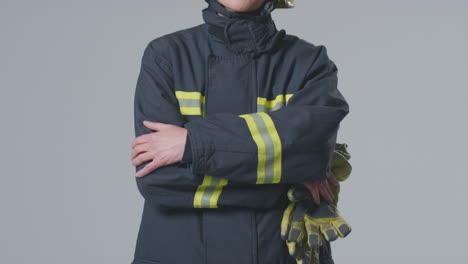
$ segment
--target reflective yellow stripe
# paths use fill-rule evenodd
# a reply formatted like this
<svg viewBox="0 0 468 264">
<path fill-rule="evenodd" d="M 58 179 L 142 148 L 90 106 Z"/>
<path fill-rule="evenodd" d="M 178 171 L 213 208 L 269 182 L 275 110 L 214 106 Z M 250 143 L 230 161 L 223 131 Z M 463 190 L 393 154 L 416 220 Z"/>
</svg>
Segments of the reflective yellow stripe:
<svg viewBox="0 0 468 264">
<path fill-rule="evenodd" d="M 218 206 L 217 204 L 221 193 L 224 186 L 227 185 L 228 181 L 226 178 L 214 177 L 210 175 L 205 174 L 203 180 L 202 184 L 197 187 L 197 191 L 195 193 L 194 200 L 193 204 L 194 208 L 217 208 Z"/>
<path fill-rule="evenodd" d="M 199 99 L 203 97 L 203 95 L 199 92 L 195 92 L 179 91 L 175 91 L 175 94 L 178 99 Z"/>
<path fill-rule="evenodd" d="M 205 174 L 202 183 L 198 186 L 196 191 L 194 195 L 193 206 L 195 208 L 216 208 L 219 206 L 217 204 L 222 191 L 223 187 L 228 184 L 228 179 L 219 177 L 214 177 L 210 175 Z M 197 115 L 204 116 L 203 110 L 205 102 L 205 97 L 199 92 L 175 91 L 176 98 L 178 99 L 181 115 Z"/>
<path fill-rule="evenodd" d="M 202 115 L 202 111 L 201 107 L 180 107 L 180 111 L 182 115 Z"/>
<path fill-rule="evenodd" d="M 259 112 L 261 113 L 258 113 L 264 121 L 268 130 L 270 136 L 273 142 L 274 151 L 273 172 L 273 179 L 272 183 L 279 183 L 281 179 L 282 151 L 281 147 L 282 148 L 280 139 L 277 131 L 273 121 L 269 115 L 265 113 Z"/>
<path fill-rule="evenodd" d="M 294 95 L 292 94 L 279 94 L 281 95 L 277 95 L 275 99 L 271 100 L 267 100 L 266 98 L 262 97 L 258 97 L 257 100 L 257 104 L 259 112 L 276 110 L 287 104 L 288 100 Z"/>
<path fill-rule="evenodd" d="M 245 115 L 240 115 L 241 118 L 244 118 L 251 133 L 252 137 L 255 142 L 257 146 L 258 152 L 257 175 L 257 179 L 256 184 L 261 184 L 265 183 L 265 169 L 266 155 L 266 151 L 265 144 L 262 138 L 255 122 L 252 116 L 252 114 L 243 114 Z"/>
<path fill-rule="evenodd" d="M 208 175 L 204 175 L 203 181 L 202 184 L 197 187 L 197 190 L 194 197 L 194 205 L 193 203 L 194 208 L 202 208 L 202 198 L 204 194 L 206 187 L 210 185 L 211 183 L 212 177 Z"/>
<path fill-rule="evenodd" d="M 252 137 L 257 146 L 258 155 L 257 172 L 257 179 L 256 184 L 260 184 L 279 183 L 281 179 L 281 173 L 282 151 L 281 142 L 275 126 L 270 116 L 264 112 L 258 112 L 256 113 L 240 115 L 241 118 L 244 118 L 249 129 Z"/>
<path fill-rule="evenodd" d="M 212 195 L 210 199 L 210 208 L 216 208 L 218 207 L 217 204 L 223 188 L 226 184 L 227 186 L 228 180 L 225 178 L 221 178 L 219 184 L 215 187 Z"/>
<path fill-rule="evenodd" d="M 199 115 L 203 116 L 203 107 L 205 103 L 205 97 L 199 92 L 176 91 L 175 90 L 175 94 L 180 106 L 180 111 L 182 115 Z"/>
</svg>

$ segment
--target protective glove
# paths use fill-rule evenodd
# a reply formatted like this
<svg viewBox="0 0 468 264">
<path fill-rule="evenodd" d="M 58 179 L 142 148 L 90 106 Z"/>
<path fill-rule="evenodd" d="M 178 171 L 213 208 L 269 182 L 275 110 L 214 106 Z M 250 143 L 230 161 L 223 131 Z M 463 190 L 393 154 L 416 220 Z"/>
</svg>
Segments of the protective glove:
<svg viewBox="0 0 468 264">
<path fill-rule="evenodd" d="M 319 256 L 319 249 L 324 243 L 323 239 L 329 242 L 335 241 L 338 237 L 345 237 L 351 232 L 351 228 L 348 223 L 344 220 L 336 208 L 324 201 L 318 207 L 311 198 L 304 200 L 291 202 L 285 210 L 281 224 L 281 238 L 286 241 L 290 255 L 294 257 L 298 262 L 301 260 L 308 264 L 315 258 L 316 260 Z"/>
<path fill-rule="evenodd" d="M 290 255 L 295 258 L 298 264 L 306 263 L 310 263 L 313 261 L 315 261 L 311 263 L 318 263 L 319 251 L 317 248 L 310 248 L 305 241 L 306 233 L 305 224 L 305 220 L 304 216 L 306 212 L 306 204 L 302 204 L 301 201 L 291 202 L 285 210 L 281 224 L 281 235 L 282 239 L 286 242 L 288 249 Z M 312 200 L 304 200 L 303 199 L 304 203 L 307 203 Z M 309 205 L 315 207 L 315 204 Z"/>
<path fill-rule="evenodd" d="M 290 255 L 294 257 L 298 264 L 307 263 L 319 263 L 320 253 L 321 246 L 329 246 L 329 242 L 335 240 L 339 237 L 345 237 L 351 232 L 351 228 L 342 217 L 336 207 L 340 188 L 338 183 L 330 185 L 334 198 L 334 204 L 330 205 L 324 202 L 317 206 L 313 201 L 311 193 L 306 187 L 301 184 L 297 184 L 292 186 L 288 192 L 288 198 L 291 202 L 286 209 L 283 215 L 281 226 L 281 233 L 282 239 L 286 241 Z M 347 179 L 351 172 L 351 165 L 348 161 L 351 156 L 347 150 L 347 145 L 337 143 L 331 162 L 331 171 L 339 182 Z"/>
<path fill-rule="evenodd" d="M 331 171 L 339 182 L 345 181 L 350 175 L 352 170 L 352 167 L 348 160 L 351 158 L 351 154 L 347 151 L 347 144 L 343 143 L 336 143 L 335 149 L 332 157 L 331 164 Z"/>
<path fill-rule="evenodd" d="M 346 180 L 350 176 L 352 169 L 350 162 L 348 161 L 351 157 L 350 153 L 347 150 L 347 144 L 336 144 L 336 147 L 332 157 L 331 164 L 331 172 L 335 177 L 338 182 L 342 182 Z M 340 188 L 340 184 L 331 184 L 330 188 L 334 197 L 334 203 L 335 207 L 337 206 L 339 195 Z"/>
</svg>

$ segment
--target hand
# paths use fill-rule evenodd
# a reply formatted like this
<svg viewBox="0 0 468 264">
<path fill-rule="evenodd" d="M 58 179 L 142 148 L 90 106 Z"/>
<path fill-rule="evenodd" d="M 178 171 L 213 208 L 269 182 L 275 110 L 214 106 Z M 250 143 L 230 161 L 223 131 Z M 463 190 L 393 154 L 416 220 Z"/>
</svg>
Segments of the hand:
<svg viewBox="0 0 468 264">
<path fill-rule="evenodd" d="M 292 257 L 296 258 L 297 263 L 319 263 L 319 248 L 323 246 L 330 246 L 326 244 L 335 240 L 339 237 L 345 238 L 351 231 L 351 227 L 338 212 L 337 208 L 324 202 L 317 206 L 309 199 L 295 201 L 290 203 L 284 212 L 281 224 L 281 237 L 286 243 L 288 247 L 289 253 Z"/>
<path fill-rule="evenodd" d="M 137 166 L 151 160 L 151 162 L 137 172 L 135 176 L 138 177 L 142 177 L 155 170 L 160 167 L 172 164 L 181 161 L 183 156 L 187 134 L 187 129 L 179 126 L 157 122 L 144 121 L 143 123 L 147 128 L 158 131 L 157 132 L 142 135 L 134 139 L 131 144 L 132 150 L 131 158 L 133 166 Z"/>
<path fill-rule="evenodd" d="M 287 192 L 288 199 L 291 202 L 284 212 L 281 224 L 281 237 L 286 242 L 290 255 L 295 257 L 297 264 L 316 264 L 320 263 L 321 254 L 325 254 L 325 259 L 330 253 L 330 241 L 334 240 L 338 237 L 345 237 L 351 232 L 351 228 L 342 217 L 336 208 L 340 189 L 339 182 L 346 180 L 349 176 L 351 172 L 351 165 L 348 160 L 352 157 L 347 150 L 347 145 L 337 143 L 331 162 L 331 170 L 329 176 L 326 180 L 314 182 L 293 184 Z M 320 194 L 327 192 L 327 184 L 334 200 L 332 204 L 323 202 L 317 205 L 320 200 Z"/>
<path fill-rule="evenodd" d="M 329 174 L 328 178 L 319 181 L 315 181 L 303 182 L 303 185 L 309 190 L 312 195 L 314 203 L 318 205 L 320 204 L 320 196 L 322 196 L 329 204 L 333 204 L 334 198 L 335 198 L 330 188 L 330 185 L 340 185 L 333 174 L 334 173 L 329 173 Z"/>
</svg>

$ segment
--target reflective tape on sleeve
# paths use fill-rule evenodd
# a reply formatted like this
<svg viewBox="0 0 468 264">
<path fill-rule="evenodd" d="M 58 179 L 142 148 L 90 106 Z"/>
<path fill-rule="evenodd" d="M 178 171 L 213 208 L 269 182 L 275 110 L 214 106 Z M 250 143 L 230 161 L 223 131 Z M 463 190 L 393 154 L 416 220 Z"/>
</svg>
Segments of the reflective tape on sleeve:
<svg viewBox="0 0 468 264">
<path fill-rule="evenodd" d="M 282 152 L 281 143 L 279 136 L 273 121 L 269 115 L 264 112 L 258 112 L 256 113 L 240 115 L 241 118 L 244 118 L 249 129 L 252 137 L 257 146 L 258 153 L 257 176 L 257 184 L 279 183 L 281 179 Z"/>
</svg>

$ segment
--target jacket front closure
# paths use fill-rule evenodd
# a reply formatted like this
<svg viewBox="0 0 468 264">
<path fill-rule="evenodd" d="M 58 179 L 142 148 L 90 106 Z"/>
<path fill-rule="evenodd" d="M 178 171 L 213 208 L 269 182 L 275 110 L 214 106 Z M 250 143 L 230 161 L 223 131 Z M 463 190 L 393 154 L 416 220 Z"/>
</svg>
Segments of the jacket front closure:
<svg viewBox="0 0 468 264">
<path fill-rule="evenodd" d="M 258 84 L 257 77 L 257 59 L 263 53 L 272 49 L 277 41 L 283 36 L 284 32 L 278 32 L 270 16 L 259 17 L 255 20 L 226 18 L 217 15 L 213 8 L 209 7 L 203 10 L 203 17 L 208 26 L 210 45 L 217 47 L 206 57 L 206 80 L 204 90 L 203 119 L 215 114 L 230 114 L 241 115 L 257 111 Z M 204 186 L 204 193 L 199 202 L 201 207 L 207 208 L 202 215 L 202 231 L 204 247 L 204 264 L 217 263 L 231 263 L 235 259 L 237 263 L 258 264 L 257 235 L 257 227 L 255 209 L 234 209 L 208 208 L 218 188 L 230 188 L 231 183 L 226 179 L 204 175 L 204 182 L 210 182 L 209 186 Z M 230 139 L 226 138 L 224 149 L 236 149 L 236 146 L 230 145 Z M 244 252 L 240 257 L 239 252 Z"/>
<path fill-rule="evenodd" d="M 239 115 L 256 111 L 256 101 L 257 93 L 255 60 L 248 54 L 228 56 L 218 56 L 210 54 L 207 59 L 205 98 L 203 113 L 205 118 L 215 114 L 234 114 Z M 255 216 L 254 209 L 233 209 L 225 210 L 218 208 L 216 209 L 207 209 L 203 211 L 203 231 L 205 255 L 205 263 L 231 263 L 233 259 L 246 264 L 257 264 L 257 244 Z M 204 198 L 201 202 L 203 207 L 207 207 L 214 193 L 222 181 L 226 182 L 224 188 L 230 188 L 231 183 L 225 179 L 204 174 L 204 177 L 211 179 L 211 188 L 205 189 Z M 225 148 L 229 148 L 229 141 L 227 137 Z M 244 252 L 243 256 L 239 256 L 239 252 Z M 226 246 L 231 247 L 228 251 Z"/>
</svg>

